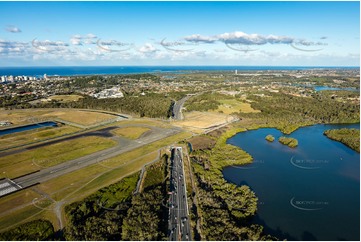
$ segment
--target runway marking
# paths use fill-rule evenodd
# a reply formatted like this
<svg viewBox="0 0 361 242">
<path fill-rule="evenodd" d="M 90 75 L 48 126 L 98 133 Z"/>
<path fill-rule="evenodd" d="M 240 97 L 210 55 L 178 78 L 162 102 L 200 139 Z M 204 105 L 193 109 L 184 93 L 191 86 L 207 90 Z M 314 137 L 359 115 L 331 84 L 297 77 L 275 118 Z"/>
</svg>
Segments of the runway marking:
<svg viewBox="0 0 361 242">
<path fill-rule="evenodd" d="M 10 179 L 6 178 L 0 185 L 0 197 L 13 192 L 19 190 L 23 188 L 21 186 Z"/>
</svg>

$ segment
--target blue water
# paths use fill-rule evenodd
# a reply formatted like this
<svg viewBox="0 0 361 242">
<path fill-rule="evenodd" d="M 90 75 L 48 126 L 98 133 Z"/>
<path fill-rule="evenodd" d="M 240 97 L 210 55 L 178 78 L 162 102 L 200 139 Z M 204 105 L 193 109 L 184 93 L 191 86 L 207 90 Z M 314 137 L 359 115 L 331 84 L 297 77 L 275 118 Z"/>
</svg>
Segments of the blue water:
<svg viewBox="0 0 361 242">
<path fill-rule="evenodd" d="M 348 91 L 352 91 L 359 92 L 359 89 L 353 88 L 337 88 L 325 86 L 316 86 L 314 87 L 315 91 L 322 91 L 327 90 L 336 91 L 341 90 Z"/>
<path fill-rule="evenodd" d="M 298 139 L 299 146 L 293 149 L 278 143 L 278 138 L 283 135 L 278 129 L 266 128 L 239 133 L 227 141 L 230 144 L 238 146 L 253 156 L 254 160 L 252 164 L 244 166 L 233 166 L 225 168 L 223 172 L 225 179 L 238 185 L 246 184 L 255 192 L 259 199 L 258 212 L 253 222 L 264 225 L 266 232 L 277 236 L 281 239 L 298 240 L 360 240 L 360 154 L 339 142 L 331 140 L 323 135 L 324 130 L 345 127 L 359 129 L 359 124 L 344 125 L 317 125 L 300 128 L 289 136 Z M 269 134 L 273 135 L 276 139 L 273 143 L 267 142 L 264 137 Z"/>
<path fill-rule="evenodd" d="M 41 128 L 44 127 L 55 127 L 58 125 L 54 122 L 42 122 L 37 124 L 29 125 L 13 128 L 3 129 L 5 130 L 0 130 L 0 136 L 8 134 L 16 133 L 30 130 L 35 129 Z"/>
<path fill-rule="evenodd" d="M 0 76 L 5 75 L 9 75 L 18 76 L 22 75 L 33 76 L 41 76 L 45 74 L 50 76 L 55 75 L 66 76 L 100 74 L 123 74 L 146 73 L 173 72 L 207 71 L 232 71 L 236 70 L 241 71 L 272 70 L 295 70 L 318 69 L 359 69 L 359 67 L 322 67 L 300 66 L 58 66 L 56 67 L 0 67 Z"/>
</svg>

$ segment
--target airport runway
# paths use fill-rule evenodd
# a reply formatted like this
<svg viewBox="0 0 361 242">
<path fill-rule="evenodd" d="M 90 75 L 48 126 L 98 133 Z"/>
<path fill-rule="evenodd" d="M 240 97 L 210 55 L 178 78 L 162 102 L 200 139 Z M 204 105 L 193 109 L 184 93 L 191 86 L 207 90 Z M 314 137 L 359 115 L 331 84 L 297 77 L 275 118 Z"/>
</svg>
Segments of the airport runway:
<svg viewBox="0 0 361 242">
<path fill-rule="evenodd" d="M 101 151 L 73 160 L 65 162 L 55 166 L 43 169 L 38 172 L 33 173 L 17 178 L 11 180 L 23 188 L 39 183 L 43 182 L 68 173 L 85 167 L 121 154 L 128 151 L 132 150 L 175 134 L 179 133 L 182 130 L 178 128 L 173 128 L 167 129 L 150 126 L 148 126 L 152 130 L 135 141 L 119 137 L 112 137 L 112 139 L 117 140 L 118 144 L 111 148 Z M 120 125 L 112 127 L 90 132 L 94 136 L 96 132 L 100 135 L 104 135 L 108 137 L 110 130 L 115 128 L 131 126 L 147 126 L 142 125 Z M 67 137 L 66 140 L 73 139 L 90 135 L 84 134 L 73 137 Z M 61 139 L 53 142 L 60 142 L 65 140 Z M 36 148 L 40 147 L 36 144 Z M 31 147 L 26 149 L 32 149 Z M 24 151 L 22 150 L 18 152 Z"/>
</svg>

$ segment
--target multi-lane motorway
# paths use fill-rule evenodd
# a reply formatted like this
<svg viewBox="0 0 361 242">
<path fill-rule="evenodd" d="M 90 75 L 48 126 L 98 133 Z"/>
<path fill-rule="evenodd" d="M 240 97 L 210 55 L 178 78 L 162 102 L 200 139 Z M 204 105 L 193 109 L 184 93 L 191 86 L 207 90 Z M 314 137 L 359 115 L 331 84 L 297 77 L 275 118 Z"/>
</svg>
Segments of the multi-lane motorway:
<svg viewBox="0 0 361 242">
<path fill-rule="evenodd" d="M 193 95 L 188 95 L 184 97 L 176 102 L 173 107 L 173 119 L 178 120 L 183 120 L 183 117 L 182 110 L 184 103 Z"/>
<path fill-rule="evenodd" d="M 187 200 L 186 187 L 184 175 L 184 171 L 182 155 L 182 147 L 177 147 L 172 149 L 171 163 L 170 186 L 171 192 L 169 202 L 169 239 L 172 241 L 187 241 L 191 240 L 189 218 L 189 214 Z"/>
</svg>

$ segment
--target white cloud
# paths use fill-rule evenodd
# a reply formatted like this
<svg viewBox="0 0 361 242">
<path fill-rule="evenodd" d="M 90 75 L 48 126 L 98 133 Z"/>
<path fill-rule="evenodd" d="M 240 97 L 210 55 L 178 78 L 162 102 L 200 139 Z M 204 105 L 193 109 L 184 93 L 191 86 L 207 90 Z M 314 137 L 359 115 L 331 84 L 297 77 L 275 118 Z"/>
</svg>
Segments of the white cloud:
<svg viewBox="0 0 361 242">
<path fill-rule="evenodd" d="M 70 44 L 60 41 L 54 41 L 48 40 L 40 41 L 36 39 L 34 39 L 31 43 L 32 47 L 36 50 L 42 51 L 45 52 L 51 52 L 62 51 L 70 46 L 68 45 Z"/>
<path fill-rule="evenodd" d="M 3 55 L 10 55 L 23 54 L 27 51 L 29 47 L 29 43 L 23 42 L 13 41 L 9 41 L 1 40 L 0 38 L 0 54 Z"/>
<path fill-rule="evenodd" d="M 213 43 L 218 40 L 216 37 L 203 36 L 198 34 L 192 34 L 194 35 L 186 36 L 184 39 L 187 41 L 197 43 Z"/>
<path fill-rule="evenodd" d="M 126 51 L 131 49 L 133 45 L 132 43 L 127 43 L 115 40 L 104 40 L 98 39 L 96 43 L 99 49 L 103 51 L 112 52 L 121 52 Z"/>
<path fill-rule="evenodd" d="M 158 52 L 156 51 L 160 51 L 154 47 L 151 43 L 145 43 L 140 49 L 139 47 L 139 52 L 146 54 Z"/>
<path fill-rule="evenodd" d="M 277 44 L 289 44 L 293 42 L 294 38 L 286 36 L 281 36 L 271 35 L 265 36 L 258 34 L 248 34 L 240 31 L 236 31 L 231 33 L 225 33 L 217 35 L 211 36 L 204 36 L 197 34 L 191 35 L 184 38 L 186 41 L 200 43 L 209 43 L 222 42 L 226 44 L 233 44 L 254 45 Z"/>
<path fill-rule="evenodd" d="M 166 38 L 164 38 L 164 39 L 157 43 L 158 44 L 159 44 L 165 49 L 169 51 L 176 52 L 182 52 L 193 51 L 196 44 L 198 43 L 192 43 L 182 40 L 184 41 L 166 41 Z"/>
<path fill-rule="evenodd" d="M 70 41 L 71 44 L 74 45 L 82 45 L 82 40 L 78 38 L 71 38 Z"/>
<path fill-rule="evenodd" d="M 346 65 L 359 62 L 359 55 L 355 54 L 347 56 L 341 56 L 342 53 L 329 53 L 331 48 L 325 49 L 326 43 L 321 42 L 323 38 L 318 37 L 312 41 L 304 39 L 287 36 L 252 34 L 237 31 L 209 36 L 198 35 L 192 35 L 176 40 L 169 40 L 165 39 L 151 42 L 145 41 L 134 49 L 134 44 L 115 40 L 103 40 L 93 34 L 79 35 L 74 35 L 66 41 L 36 40 L 25 42 L 0 40 L 0 64 L 16 63 L 15 59 L 20 63 L 48 63 L 57 62 L 62 65 L 82 64 L 147 64 L 160 65 L 164 64 L 185 65 L 215 65 L 219 64 L 226 65 L 313 65 L 313 63 L 321 65 L 335 65 L 339 64 Z"/>
<path fill-rule="evenodd" d="M 327 45 L 326 43 L 320 42 L 308 41 L 304 39 L 297 39 L 293 37 L 287 36 L 267 35 L 267 36 L 259 34 L 249 34 L 239 31 L 228 33 L 224 33 L 212 36 L 204 36 L 197 34 L 192 35 L 184 37 L 184 40 L 194 43 L 203 43 L 212 44 L 216 42 L 220 42 L 225 44 L 229 47 L 235 45 L 243 45 L 247 46 L 254 45 L 279 44 L 297 45 L 310 46 L 316 46 Z M 327 37 L 321 37 L 322 40 L 327 39 Z M 238 49 L 237 47 L 234 48 Z"/>
<path fill-rule="evenodd" d="M 22 32 L 18 27 L 11 25 L 12 26 L 7 26 L 7 28 L 5 30 L 8 32 L 14 33 L 18 33 Z"/>
<path fill-rule="evenodd" d="M 77 34 L 72 36 L 72 38 L 70 38 L 70 43 L 74 45 L 84 45 L 84 44 L 88 45 L 92 44 L 96 44 L 96 39 L 99 38 L 95 35 L 91 33 L 89 33 L 84 36 Z"/>
</svg>

